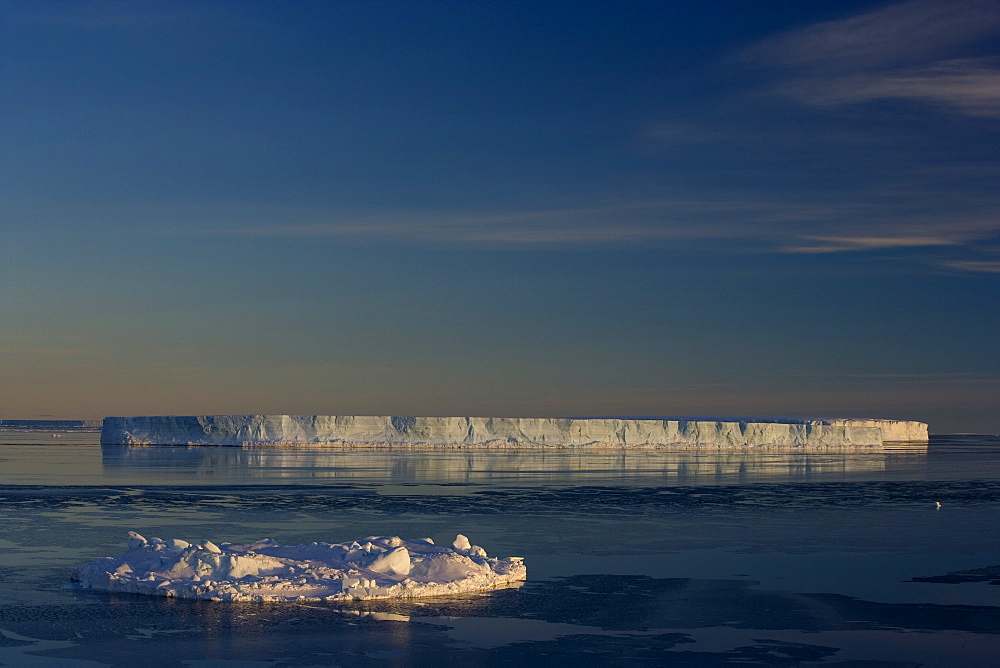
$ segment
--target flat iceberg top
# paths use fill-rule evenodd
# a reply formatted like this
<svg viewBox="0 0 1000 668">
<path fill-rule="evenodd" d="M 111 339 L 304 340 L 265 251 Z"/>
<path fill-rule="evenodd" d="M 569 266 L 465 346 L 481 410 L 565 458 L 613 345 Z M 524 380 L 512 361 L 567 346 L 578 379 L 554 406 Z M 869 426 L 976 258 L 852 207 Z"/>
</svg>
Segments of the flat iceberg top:
<svg viewBox="0 0 1000 668">
<path fill-rule="evenodd" d="M 240 545 L 203 540 L 196 544 L 177 539 L 146 538 L 135 532 L 128 532 L 127 551 L 119 556 L 101 558 L 76 567 L 72 576 L 82 588 L 159 596 L 222 601 L 349 601 L 379 599 L 403 599 L 475 592 L 517 585 L 526 578 L 526 569 L 520 556 L 501 559 L 488 557 L 485 550 L 459 534 L 451 547 L 437 546 L 429 539 L 404 540 L 398 537 L 373 537 L 337 544 L 317 542 L 301 545 L 281 545 L 268 538 Z"/>
<path fill-rule="evenodd" d="M 821 419 L 589 418 L 452 417 L 240 415 L 209 415 L 201 416 L 167 416 L 105 417 L 100 442 L 109 445 L 219 445 L 242 446 L 281 445 L 313 445 L 359 447 L 559 447 L 634 448 L 701 447 L 736 448 L 759 447 L 782 448 L 807 447 L 880 447 L 888 441 L 927 442 L 927 425 L 921 422 L 872 419 Z"/>
</svg>

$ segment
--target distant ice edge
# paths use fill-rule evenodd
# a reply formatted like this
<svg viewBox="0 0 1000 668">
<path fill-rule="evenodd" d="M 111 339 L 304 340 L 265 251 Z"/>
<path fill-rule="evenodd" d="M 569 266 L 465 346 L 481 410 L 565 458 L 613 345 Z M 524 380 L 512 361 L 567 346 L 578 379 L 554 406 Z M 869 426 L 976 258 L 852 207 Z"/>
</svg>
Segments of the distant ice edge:
<svg viewBox="0 0 1000 668">
<path fill-rule="evenodd" d="M 318 601 L 336 602 L 381 599 L 404 599 L 470 593 L 518 586 L 527 576 L 522 557 L 490 558 L 481 546 L 471 544 L 466 536 L 459 534 L 451 547 L 437 545 L 429 538 L 403 540 L 394 536 L 373 537 L 337 544 L 318 542 L 301 545 L 282 545 L 268 538 L 240 545 L 202 540 L 194 544 L 178 539 L 145 538 L 132 530 L 128 533 L 127 551 L 121 555 L 96 559 L 76 567 L 71 575 L 81 588 L 176 598 L 245 602 Z"/>
<path fill-rule="evenodd" d="M 923 422 L 875 419 L 813 419 L 755 418 L 751 420 L 723 419 L 543 418 L 345 416 L 233 415 L 208 415 L 204 416 L 165 416 L 105 417 L 100 443 L 107 445 L 310 446 L 410 448 L 678 448 L 880 448 L 887 443 L 927 443 L 929 427 Z"/>
</svg>

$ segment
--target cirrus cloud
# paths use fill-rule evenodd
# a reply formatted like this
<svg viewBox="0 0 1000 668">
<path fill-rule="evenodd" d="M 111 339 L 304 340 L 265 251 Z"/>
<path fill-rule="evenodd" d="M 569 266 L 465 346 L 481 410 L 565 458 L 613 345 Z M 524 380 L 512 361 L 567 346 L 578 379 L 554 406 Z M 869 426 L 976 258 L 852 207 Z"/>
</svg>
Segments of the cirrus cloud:
<svg viewBox="0 0 1000 668">
<path fill-rule="evenodd" d="M 824 22 L 785 32 L 745 49 L 738 58 L 744 65 L 772 72 L 778 79 L 767 91 L 810 105 L 840 105 L 882 100 L 903 100 L 933 105 L 948 112 L 976 116 L 1000 116 L 1000 65 L 985 43 L 1000 36 L 1000 0 L 911 0 L 838 20 Z"/>
</svg>

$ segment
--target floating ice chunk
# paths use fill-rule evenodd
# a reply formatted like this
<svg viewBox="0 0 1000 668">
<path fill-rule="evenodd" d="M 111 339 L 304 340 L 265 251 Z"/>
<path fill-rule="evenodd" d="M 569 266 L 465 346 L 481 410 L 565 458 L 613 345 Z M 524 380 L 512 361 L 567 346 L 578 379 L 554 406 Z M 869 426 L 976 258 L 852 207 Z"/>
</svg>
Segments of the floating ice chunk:
<svg viewBox="0 0 1000 668">
<path fill-rule="evenodd" d="M 400 546 L 382 554 L 375 559 L 368 567 L 372 571 L 384 573 L 394 573 L 400 575 L 406 575 L 410 572 L 411 566 L 409 551 L 404 547 Z"/>
<path fill-rule="evenodd" d="M 466 551 L 434 545 L 429 539 L 404 540 L 398 537 L 376 537 L 339 544 L 321 543 L 283 546 L 268 538 L 240 546 L 201 540 L 196 547 L 178 538 L 155 543 L 129 531 L 127 553 L 103 558 L 75 567 L 73 577 L 84 588 L 172 597 L 233 601 L 325 600 L 338 601 L 384 598 L 408 598 L 472 592 L 519 585 L 527 573 L 521 558 L 499 559 L 487 557 L 484 549 L 469 543 Z"/>
<path fill-rule="evenodd" d="M 206 539 L 201 541 L 199 545 L 204 550 L 215 554 L 221 553 L 221 549 L 211 541 Z"/>
<path fill-rule="evenodd" d="M 437 559 L 425 561 L 414 565 L 409 575 L 414 578 L 421 578 L 435 582 L 446 582 L 460 580 L 466 578 L 473 577 L 482 572 L 483 565 L 481 559 L 477 560 L 471 557 L 455 552 L 441 554 Z"/>
<path fill-rule="evenodd" d="M 358 587 L 366 589 L 371 588 L 376 586 L 376 582 L 374 579 L 358 578 L 347 578 L 343 580 L 343 585 L 344 589 L 352 589 Z"/>
<path fill-rule="evenodd" d="M 458 551 L 472 556 L 481 557 L 487 557 L 486 551 L 481 547 L 476 545 L 472 545 L 467 537 L 462 534 L 458 534 L 453 544 L 454 548 Z"/>
</svg>

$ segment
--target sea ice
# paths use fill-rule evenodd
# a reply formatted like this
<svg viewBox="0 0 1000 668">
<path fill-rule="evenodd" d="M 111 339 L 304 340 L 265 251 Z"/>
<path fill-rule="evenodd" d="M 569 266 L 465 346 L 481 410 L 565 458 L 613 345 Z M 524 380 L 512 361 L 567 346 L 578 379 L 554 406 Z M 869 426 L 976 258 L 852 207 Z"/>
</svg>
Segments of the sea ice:
<svg viewBox="0 0 1000 668">
<path fill-rule="evenodd" d="M 373 537 L 337 544 L 316 542 L 302 545 L 281 545 L 269 538 L 241 545 L 204 540 L 191 543 L 177 539 L 146 538 L 135 532 L 129 532 L 125 554 L 101 558 L 76 567 L 72 576 L 83 588 L 171 597 L 227 601 L 342 601 L 422 597 L 473 592 L 512 586 L 525 579 L 526 569 L 520 556 L 503 559 L 488 557 L 482 547 L 471 545 L 466 537 L 459 534 L 454 548 L 435 545 L 430 539 L 404 540 L 398 537 Z"/>
</svg>

